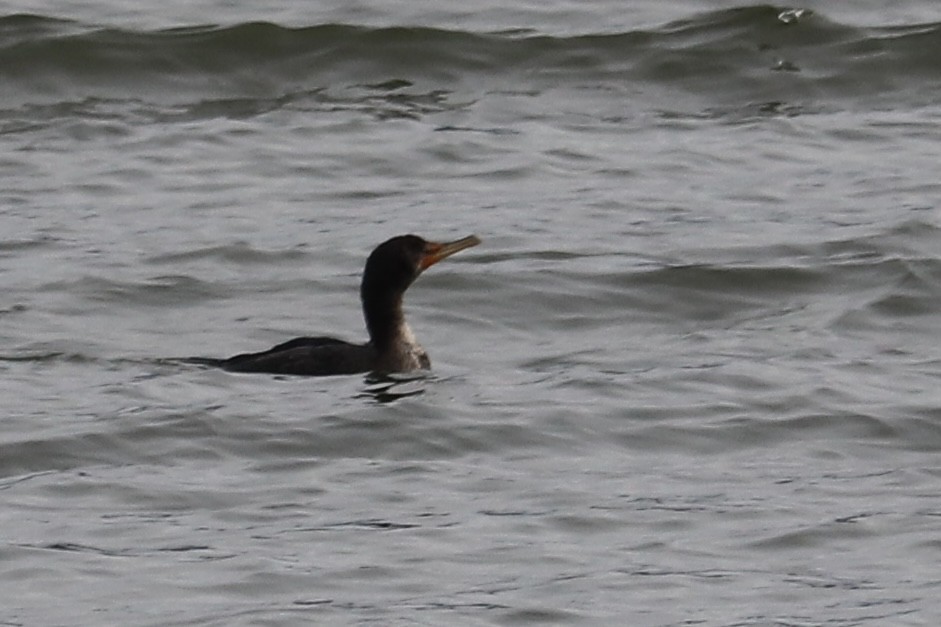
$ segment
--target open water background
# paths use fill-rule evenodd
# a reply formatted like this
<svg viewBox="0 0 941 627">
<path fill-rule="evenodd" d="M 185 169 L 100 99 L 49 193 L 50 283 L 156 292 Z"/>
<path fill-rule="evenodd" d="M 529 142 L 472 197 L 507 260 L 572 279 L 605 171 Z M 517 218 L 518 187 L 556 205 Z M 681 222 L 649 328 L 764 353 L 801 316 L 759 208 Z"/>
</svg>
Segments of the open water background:
<svg viewBox="0 0 941 627">
<path fill-rule="evenodd" d="M 937 625 L 941 619 L 941 175 L 941 13 L 931 0 L 770 6 L 733 2 L 298 2 L 44 2 L 12 0 L 0 21 L 0 625 Z M 358 377 L 311 379 L 232 374 L 184 365 L 174 358 L 260 350 L 300 334 L 364 338 L 357 298 L 359 272 L 373 245 L 406 231 L 445 240 L 476 232 L 485 242 L 424 274 L 408 294 L 410 321 L 435 364 L 430 378 L 381 384 Z"/>
</svg>

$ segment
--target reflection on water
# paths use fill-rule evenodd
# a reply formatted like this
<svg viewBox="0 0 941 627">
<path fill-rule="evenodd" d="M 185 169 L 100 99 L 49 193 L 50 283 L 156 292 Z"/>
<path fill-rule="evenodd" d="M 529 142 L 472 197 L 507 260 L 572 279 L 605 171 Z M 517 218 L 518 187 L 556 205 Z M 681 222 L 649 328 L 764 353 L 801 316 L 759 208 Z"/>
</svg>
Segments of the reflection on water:
<svg viewBox="0 0 941 627">
<path fill-rule="evenodd" d="M 427 385 L 432 384 L 436 379 L 428 373 L 415 373 L 380 375 L 370 375 L 365 379 L 368 386 L 361 394 L 360 398 L 371 398 L 380 403 L 389 403 L 400 399 L 424 394 Z"/>
</svg>

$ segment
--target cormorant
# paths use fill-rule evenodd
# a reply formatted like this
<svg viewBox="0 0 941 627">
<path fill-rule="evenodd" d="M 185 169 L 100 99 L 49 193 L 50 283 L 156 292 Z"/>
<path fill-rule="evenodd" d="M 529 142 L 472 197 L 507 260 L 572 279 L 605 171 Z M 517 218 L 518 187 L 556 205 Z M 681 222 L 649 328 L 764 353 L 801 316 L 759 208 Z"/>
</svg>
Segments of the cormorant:
<svg viewBox="0 0 941 627">
<path fill-rule="evenodd" d="M 415 235 L 401 235 L 386 241 L 373 250 L 366 263 L 362 279 L 360 293 L 369 340 L 366 344 L 354 344 L 328 337 L 303 337 L 294 339 L 262 352 L 241 354 L 225 359 L 199 359 L 194 361 L 220 367 L 228 371 L 317 376 L 372 372 L 380 374 L 406 372 L 431 367 L 428 355 L 416 340 L 405 320 L 402 305 L 404 292 L 425 269 L 451 255 L 480 243 L 480 239 L 473 235 L 448 243 L 429 242 Z"/>
</svg>

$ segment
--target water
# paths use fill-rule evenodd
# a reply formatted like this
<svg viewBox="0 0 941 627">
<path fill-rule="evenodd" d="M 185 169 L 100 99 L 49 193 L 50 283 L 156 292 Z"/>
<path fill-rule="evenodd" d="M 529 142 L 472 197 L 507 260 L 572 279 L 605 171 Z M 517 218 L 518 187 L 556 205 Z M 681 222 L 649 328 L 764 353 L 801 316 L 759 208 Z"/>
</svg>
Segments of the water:
<svg viewBox="0 0 941 627">
<path fill-rule="evenodd" d="M 150 6 L 111 3 L 8 3 L 0 20 L 0 399 L 0 623 L 12 625 L 259 625 L 330 624 L 933 625 L 938 623 L 941 419 L 939 150 L 941 25 L 932 2 L 773 6 L 723 2 L 499 3 L 459 6 L 274 3 L 267 8 L 184 2 Z M 176 358 L 260 350 L 300 334 L 364 338 L 357 300 L 358 275 L 372 246 L 406 231 L 446 240 L 476 232 L 485 242 L 429 270 L 408 293 L 409 318 L 435 367 L 426 379 L 377 382 L 358 377 L 314 379 L 237 375 L 185 365 Z"/>
</svg>

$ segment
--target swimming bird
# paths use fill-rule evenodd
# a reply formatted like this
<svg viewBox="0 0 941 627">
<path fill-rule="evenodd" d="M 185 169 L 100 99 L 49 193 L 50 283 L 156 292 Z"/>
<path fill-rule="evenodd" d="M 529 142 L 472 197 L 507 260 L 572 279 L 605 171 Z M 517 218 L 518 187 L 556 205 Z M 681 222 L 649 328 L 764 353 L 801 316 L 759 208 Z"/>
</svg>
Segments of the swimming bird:
<svg viewBox="0 0 941 627">
<path fill-rule="evenodd" d="M 360 293 L 369 342 L 363 344 L 355 344 L 329 337 L 301 337 L 282 343 L 264 352 L 240 354 L 221 360 L 202 359 L 194 360 L 199 363 L 217 366 L 229 371 L 294 375 L 321 376 L 370 372 L 382 374 L 406 372 L 430 368 L 430 361 L 426 352 L 418 343 L 405 320 L 402 307 L 404 293 L 424 270 L 455 253 L 479 244 L 481 240 L 473 235 L 447 243 L 429 242 L 415 235 L 403 235 L 392 238 L 376 247 L 368 257 L 362 277 Z"/>
</svg>

